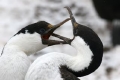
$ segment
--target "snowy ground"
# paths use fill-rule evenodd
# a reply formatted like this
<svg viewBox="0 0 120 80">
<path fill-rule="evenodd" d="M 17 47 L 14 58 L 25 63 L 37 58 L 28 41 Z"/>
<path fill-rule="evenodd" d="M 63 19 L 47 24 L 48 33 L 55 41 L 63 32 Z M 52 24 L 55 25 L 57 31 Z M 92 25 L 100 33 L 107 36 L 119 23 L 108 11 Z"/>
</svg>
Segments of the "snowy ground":
<svg viewBox="0 0 120 80">
<path fill-rule="evenodd" d="M 2 49 L 6 42 L 20 29 L 25 26 L 29 24 L 40 20 L 44 20 L 52 24 L 56 24 L 69 17 L 67 11 L 62 7 L 67 6 L 71 7 L 73 14 L 74 14 L 77 21 L 78 22 L 82 24 L 86 25 L 92 28 L 98 34 L 102 41 L 105 47 L 107 47 L 111 46 L 110 39 L 110 33 L 107 29 L 106 26 L 106 22 L 98 17 L 93 7 L 91 0 L 69 0 L 71 1 L 65 0 L 0 0 L 0 51 L 2 51 Z M 104 56 L 102 64 L 99 69 L 95 72 L 85 77 L 80 78 L 83 80 L 119 80 L 120 78 L 120 68 L 119 70 L 120 64 L 120 57 L 119 59 L 120 53 L 120 47 L 118 46 L 109 51 L 104 53 Z M 67 53 L 71 54 L 75 51 L 69 51 L 73 49 L 67 45 L 62 45 L 58 46 L 53 46 L 51 49 L 51 47 L 44 50 L 39 53 L 35 54 L 34 56 L 30 56 L 31 60 L 33 60 L 40 55 L 45 53 L 55 51 Z M 70 21 L 54 32 L 67 37 L 71 38 L 73 37 L 72 32 L 72 27 Z M 54 51 L 53 49 L 54 47 Z"/>
</svg>

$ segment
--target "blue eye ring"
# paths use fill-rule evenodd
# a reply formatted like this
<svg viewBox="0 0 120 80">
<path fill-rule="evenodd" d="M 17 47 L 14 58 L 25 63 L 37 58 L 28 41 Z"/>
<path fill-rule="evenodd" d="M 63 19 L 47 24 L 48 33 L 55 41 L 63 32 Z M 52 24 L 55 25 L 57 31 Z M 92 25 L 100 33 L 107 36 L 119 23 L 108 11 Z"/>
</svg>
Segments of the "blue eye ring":
<svg viewBox="0 0 120 80">
<path fill-rule="evenodd" d="M 44 27 L 43 29 L 42 27 L 39 31 L 40 33 L 44 33 L 45 31 Z"/>
</svg>

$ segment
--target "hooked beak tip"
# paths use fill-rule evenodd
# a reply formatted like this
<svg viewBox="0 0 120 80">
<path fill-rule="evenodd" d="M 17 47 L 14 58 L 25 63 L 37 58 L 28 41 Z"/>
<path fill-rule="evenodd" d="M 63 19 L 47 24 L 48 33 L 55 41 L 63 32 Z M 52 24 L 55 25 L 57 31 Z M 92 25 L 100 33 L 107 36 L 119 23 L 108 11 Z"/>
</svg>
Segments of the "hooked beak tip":
<svg viewBox="0 0 120 80">
<path fill-rule="evenodd" d="M 63 21 L 53 26 L 54 25 L 48 25 L 48 28 L 50 28 L 48 32 L 50 32 L 52 34 L 55 30 L 68 21 L 72 19 L 70 18 L 68 18 Z"/>
</svg>

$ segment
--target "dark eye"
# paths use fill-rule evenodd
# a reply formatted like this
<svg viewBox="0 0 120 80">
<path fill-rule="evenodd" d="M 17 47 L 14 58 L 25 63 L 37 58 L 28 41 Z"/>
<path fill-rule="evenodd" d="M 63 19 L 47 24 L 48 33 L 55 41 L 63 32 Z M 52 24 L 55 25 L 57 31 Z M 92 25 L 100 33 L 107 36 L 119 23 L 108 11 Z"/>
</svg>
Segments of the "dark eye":
<svg viewBox="0 0 120 80">
<path fill-rule="evenodd" d="M 45 29 L 43 28 L 41 28 L 40 31 L 41 34 L 45 32 Z"/>
</svg>

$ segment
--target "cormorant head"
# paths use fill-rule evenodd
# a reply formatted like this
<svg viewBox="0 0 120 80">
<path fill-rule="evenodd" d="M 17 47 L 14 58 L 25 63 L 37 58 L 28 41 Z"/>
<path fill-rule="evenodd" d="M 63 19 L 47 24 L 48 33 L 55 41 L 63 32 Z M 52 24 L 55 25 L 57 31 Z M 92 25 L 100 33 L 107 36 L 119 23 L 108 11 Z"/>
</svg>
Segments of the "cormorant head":
<svg viewBox="0 0 120 80">
<path fill-rule="evenodd" d="M 69 20 L 71 19 L 69 18 L 67 19 L 66 19 L 58 24 L 54 25 L 51 24 L 45 21 L 40 21 L 29 25 L 23 28 L 16 34 L 7 42 L 6 46 L 10 46 L 14 45 L 19 47 L 20 49 L 26 53 L 30 54 L 38 51 L 48 46 L 49 45 L 53 45 L 62 43 L 60 42 L 62 41 L 53 40 L 49 40 L 49 38 L 56 29 Z"/>
<path fill-rule="evenodd" d="M 59 23 L 60 24 L 53 25 L 45 21 L 40 21 L 29 25 L 20 30 L 16 35 L 21 33 L 26 34 L 28 33 L 31 34 L 37 33 L 40 34 L 42 39 L 48 40 L 52 33 L 63 24 L 69 20 L 71 20 L 69 18 L 65 20 Z"/>
</svg>

